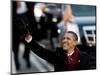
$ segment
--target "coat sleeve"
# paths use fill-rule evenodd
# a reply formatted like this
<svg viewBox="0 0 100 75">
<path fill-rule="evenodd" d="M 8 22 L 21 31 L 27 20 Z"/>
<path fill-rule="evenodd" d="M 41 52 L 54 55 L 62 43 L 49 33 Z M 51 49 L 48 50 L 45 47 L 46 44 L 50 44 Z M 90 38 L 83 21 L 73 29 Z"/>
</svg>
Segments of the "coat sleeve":
<svg viewBox="0 0 100 75">
<path fill-rule="evenodd" d="M 40 57 L 44 59 L 52 64 L 54 63 L 54 59 L 53 59 L 55 56 L 55 52 L 53 52 L 50 50 L 46 49 L 41 46 L 34 40 L 31 42 L 32 47 L 32 51 Z"/>
</svg>

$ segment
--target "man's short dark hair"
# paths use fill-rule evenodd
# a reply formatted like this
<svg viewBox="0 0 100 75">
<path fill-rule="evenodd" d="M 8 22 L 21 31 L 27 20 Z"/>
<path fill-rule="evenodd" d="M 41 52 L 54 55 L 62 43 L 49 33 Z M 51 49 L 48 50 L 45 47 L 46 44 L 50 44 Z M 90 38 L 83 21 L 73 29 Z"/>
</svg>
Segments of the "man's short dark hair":
<svg viewBox="0 0 100 75">
<path fill-rule="evenodd" d="M 74 37 L 76 41 L 78 41 L 78 37 L 76 33 L 72 31 L 67 31 L 67 33 L 69 33 L 73 34 Z"/>
</svg>

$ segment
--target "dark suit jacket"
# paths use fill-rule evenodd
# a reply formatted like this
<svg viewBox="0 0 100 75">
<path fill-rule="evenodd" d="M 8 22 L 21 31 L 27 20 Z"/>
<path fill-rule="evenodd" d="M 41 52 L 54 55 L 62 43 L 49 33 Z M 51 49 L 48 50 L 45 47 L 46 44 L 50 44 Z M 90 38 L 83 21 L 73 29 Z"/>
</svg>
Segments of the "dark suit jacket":
<svg viewBox="0 0 100 75">
<path fill-rule="evenodd" d="M 44 48 L 39 45 L 33 40 L 32 44 L 31 42 L 33 49 L 32 47 L 32 51 L 42 58 L 46 60 L 52 64 L 54 65 L 55 71 L 68 71 L 69 69 L 67 67 L 68 65 L 66 61 L 67 61 L 67 58 L 65 53 L 63 49 L 61 48 L 57 48 L 55 52 L 53 52 Z M 78 56 L 78 63 L 76 69 L 73 70 L 85 70 L 89 69 L 89 57 L 86 53 L 79 51 Z"/>
</svg>

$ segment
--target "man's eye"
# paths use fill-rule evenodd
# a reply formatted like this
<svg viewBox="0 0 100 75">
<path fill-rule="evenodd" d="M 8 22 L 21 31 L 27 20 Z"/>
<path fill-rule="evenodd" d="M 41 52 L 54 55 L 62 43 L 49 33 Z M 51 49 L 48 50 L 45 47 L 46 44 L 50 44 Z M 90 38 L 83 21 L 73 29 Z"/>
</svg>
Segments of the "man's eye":
<svg viewBox="0 0 100 75">
<path fill-rule="evenodd" d="M 63 41 L 65 38 L 64 36 Z"/>
<path fill-rule="evenodd" d="M 67 40 L 69 40 L 71 39 L 67 37 Z"/>
</svg>

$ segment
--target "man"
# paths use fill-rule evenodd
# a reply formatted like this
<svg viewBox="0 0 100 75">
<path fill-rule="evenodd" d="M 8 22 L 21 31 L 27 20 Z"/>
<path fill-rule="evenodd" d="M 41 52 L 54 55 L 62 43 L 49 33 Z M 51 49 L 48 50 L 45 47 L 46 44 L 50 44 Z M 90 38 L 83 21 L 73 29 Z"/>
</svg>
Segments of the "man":
<svg viewBox="0 0 100 75">
<path fill-rule="evenodd" d="M 34 39 L 30 44 L 30 46 L 32 42 L 33 43 L 32 45 L 33 49 L 32 47 L 33 50 L 32 51 L 37 54 L 37 55 L 41 57 L 49 62 L 54 65 L 55 71 L 61 71 L 76 70 L 82 70 L 89 69 L 89 58 L 87 54 L 83 52 L 79 51 L 79 49 L 75 46 L 77 46 L 78 38 L 78 37 L 74 32 L 71 31 L 65 32 L 63 38 L 62 42 L 61 46 L 62 44 L 61 48 L 56 48 L 56 50 L 57 51 L 53 52 L 42 47 L 37 43 L 36 42 Z"/>
</svg>

